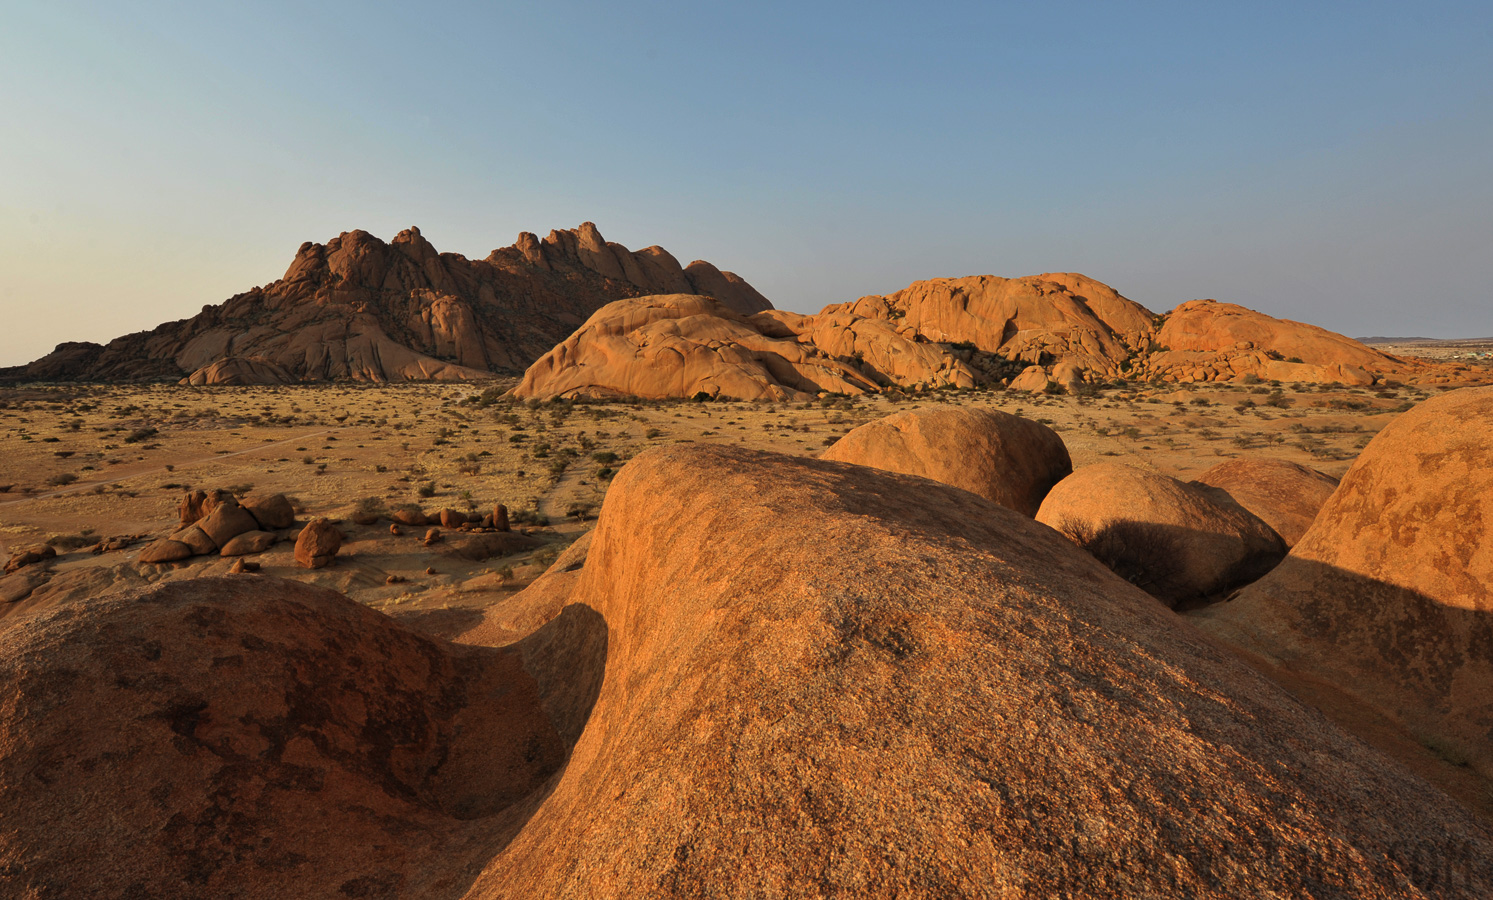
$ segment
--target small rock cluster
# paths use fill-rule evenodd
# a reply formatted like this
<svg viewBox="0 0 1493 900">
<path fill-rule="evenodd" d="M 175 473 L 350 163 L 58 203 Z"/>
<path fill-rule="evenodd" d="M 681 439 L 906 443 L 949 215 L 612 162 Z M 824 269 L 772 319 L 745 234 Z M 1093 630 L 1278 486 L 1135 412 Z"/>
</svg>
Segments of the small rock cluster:
<svg viewBox="0 0 1493 900">
<path fill-rule="evenodd" d="M 24 567 L 55 558 L 57 554 L 54 548 L 47 544 L 39 544 L 27 548 L 12 556 L 5 566 L 5 574 L 11 574 Z"/>
<path fill-rule="evenodd" d="M 11 574 L 23 568 L 55 559 L 58 554 L 56 548 L 49 544 L 43 543 L 30 546 L 12 555 L 5 565 L 4 574 Z M 96 555 L 123 549 L 143 539 L 146 535 L 123 535 L 101 539 L 91 547 L 90 552 Z"/>
<path fill-rule="evenodd" d="M 180 527 L 168 537 L 154 541 L 143 549 L 138 558 L 140 562 L 158 564 L 176 562 L 198 555 L 217 554 L 223 557 L 237 557 L 266 551 L 280 539 L 276 531 L 293 527 L 296 517 L 290 501 L 281 493 L 249 495 L 241 501 L 224 490 L 204 491 L 198 490 L 185 494 L 178 508 Z"/>
<path fill-rule="evenodd" d="M 436 526 L 450 530 L 473 532 L 491 531 L 506 532 L 511 531 L 508 508 L 500 503 L 487 515 L 479 516 L 448 508 L 444 508 L 433 513 L 427 513 L 413 506 L 402 507 L 393 511 L 389 516 L 395 524 L 413 527 Z M 391 535 L 400 533 L 391 528 Z"/>
</svg>

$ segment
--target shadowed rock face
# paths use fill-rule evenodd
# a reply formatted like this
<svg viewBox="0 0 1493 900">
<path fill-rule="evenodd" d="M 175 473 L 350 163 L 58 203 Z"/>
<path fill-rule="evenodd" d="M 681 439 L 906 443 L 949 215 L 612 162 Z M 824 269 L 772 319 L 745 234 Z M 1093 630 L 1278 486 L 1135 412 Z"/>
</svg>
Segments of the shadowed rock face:
<svg viewBox="0 0 1493 900">
<path fill-rule="evenodd" d="M 1396 898 L 1487 895 L 1493 888 L 1493 846 L 1460 809 L 1296 702 L 1046 527 L 964 490 L 876 469 L 719 447 L 672 447 L 643 453 L 617 474 L 589 548 L 574 547 L 523 614 L 488 623 L 523 639 L 502 651 L 432 642 L 334 594 L 274 581 L 209 579 L 43 612 L 0 636 L 0 790 L 8 802 L 0 849 L 1 889 L 72 896 L 361 896 L 441 898 L 1124 896 Z"/>
<path fill-rule="evenodd" d="M 1057 484 L 1044 499 L 1036 519 L 1067 535 L 1128 580 L 1172 606 L 1207 597 L 1256 579 L 1272 568 L 1286 554 L 1285 544 L 1272 528 L 1221 491 L 1118 463 L 1101 463 L 1081 468 Z"/>
<path fill-rule="evenodd" d="M 851 463 L 927 478 L 958 487 L 1029 516 L 1035 516 L 1050 487 L 1072 473 L 1071 459 L 1061 438 L 1051 428 L 1028 419 L 993 410 L 955 409 L 904 411 L 853 429 L 823 453 L 821 459 Z"/>
<path fill-rule="evenodd" d="M 1371 441 L 1318 514 L 1310 529 L 1279 567 L 1229 603 L 1210 608 L 1200 623 L 1222 636 L 1293 669 L 1317 675 L 1398 718 L 1426 744 L 1451 758 L 1463 760 L 1493 778 L 1493 443 L 1493 388 L 1469 388 L 1434 397 L 1400 416 Z"/>
<path fill-rule="evenodd" d="M 286 370 L 272 361 L 259 357 L 227 357 L 203 366 L 182 379 L 180 383 L 197 386 L 208 385 L 232 386 L 245 385 L 271 385 L 292 383 L 294 379 Z"/>
<path fill-rule="evenodd" d="M 1278 533 L 1289 548 L 1293 547 L 1307 531 L 1316 516 L 1338 485 L 1338 480 L 1314 469 L 1284 460 L 1261 458 L 1242 458 L 1220 463 L 1198 477 L 1197 482 L 1225 491 L 1237 503 L 1258 517 Z"/>
<path fill-rule="evenodd" d="M 279 580 L 228 577 L 175 583 L 116 598 L 69 604 L 0 634 L 0 795 L 5 797 L 6 827 L 0 830 L 0 892 L 7 896 L 140 897 L 433 896 L 458 896 L 464 859 L 439 857 L 463 831 L 479 834 L 492 818 L 539 788 L 564 761 L 567 743 L 544 710 L 545 688 L 524 670 L 524 651 L 458 647 L 425 639 L 334 592 Z M 583 687 L 571 692 L 578 704 L 595 695 Z"/>
<path fill-rule="evenodd" d="M 437 252 L 415 227 L 386 243 L 362 230 L 344 233 L 324 244 L 304 243 L 282 279 L 203 309 L 199 315 L 116 339 L 107 345 L 69 343 L 29 365 L 0 370 L 0 379 L 124 381 L 183 379 L 193 384 L 237 384 L 339 379 L 379 381 L 471 379 L 521 371 L 607 302 L 624 297 L 675 291 L 708 294 L 746 315 L 772 308 L 770 303 L 741 278 L 699 260 L 684 268 L 663 248 L 650 247 L 635 253 L 603 239 L 592 223 L 552 233 L 542 240 L 525 231 L 513 246 L 496 250 L 482 261 Z"/>
<path fill-rule="evenodd" d="M 1076 273 L 1052 273 L 1013 279 L 984 276 L 921 281 L 895 293 L 826 308 L 890 322 L 900 334 L 937 342 L 966 343 L 1014 362 L 1029 364 L 1016 390 L 1042 391 L 1051 380 L 1071 390 L 1081 382 L 1100 382 L 1120 377 L 1183 382 L 1228 381 L 1253 376 L 1266 380 L 1367 385 L 1384 376 L 1420 382 L 1486 382 L 1486 373 L 1463 366 L 1435 365 L 1389 356 L 1344 336 L 1311 325 L 1272 317 L 1232 304 L 1203 300 L 1187 302 L 1161 317 L 1098 281 Z"/>
</svg>

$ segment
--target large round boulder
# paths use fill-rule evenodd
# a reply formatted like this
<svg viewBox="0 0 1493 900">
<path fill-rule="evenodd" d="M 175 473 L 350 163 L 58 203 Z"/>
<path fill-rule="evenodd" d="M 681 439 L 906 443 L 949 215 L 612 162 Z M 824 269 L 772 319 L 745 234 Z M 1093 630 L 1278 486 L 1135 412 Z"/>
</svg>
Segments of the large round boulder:
<svg viewBox="0 0 1493 900">
<path fill-rule="evenodd" d="M 311 520 L 298 535 L 294 549 L 294 558 L 299 565 L 305 568 L 322 568 L 331 564 L 342 544 L 344 537 L 341 531 L 326 518 L 319 517 Z"/>
<path fill-rule="evenodd" d="M 220 550 L 220 555 L 224 557 L 235 557 L 264 552 L 274 545 L 278 541 L 278 536 L 272 532 L 258 531 L 250 531 L 238 535 L 228 541 Z"/>
<path fill-rule="evenodd" d="M 1035 518 L 1068 536 L 1124 578 L 1174 607 L 1224 592 L 1258 578 L 1279 562 L 1287 548 L 1273 529 L 1220 491 L 1119 463 L 1102 463 L 1078 469 L 1050 491 Z"/>
<path fill-rule="evenodd" d="M 955 408 L 904 411 L 853 429 L 823 453 L 822 459 L 858 464 L 893 472 L 921 476 L 963 489 L 1029 516 L 1034 516 L 1050 488 L 1072 472 L 1071 458 L 1059 434 L 1035 421 L 993 410 Z"/>
<path fill-rule="evenodd" d="M 233 538 L 241 534 L 259 529 L 259 524 L 254 516 L 240 506 L 234 498 L 228 497 L 209 513 L 195 524 L 214 544 L 214 549 L 223 547 Z"/>
<path fill-rule="evenodd" d="M 1338 480 L 1314 469 L 1282 459 L 1258 458 L 1241 458 L 1227 461 L 1210 468 L 1196 479 L 1200 483 L 1225 491 L 1237 503 L 1258 517 L 1276 531 L 1289 547 L 1294 547 L 1305 533 L 1321 508 L 1337 487 Z"/>
<path fill-rule="evenodd" d="M 1468 388 L 1435 397 L 1397 418 L 1370 442 L 1318 514 L 1310 529 L 1277 569 L 1229 602 L 1209 609 L 1201 624 L 1283 666 L 1326 681 L 1391 715 L 1434 752 L 1493 776 L 1493 441 L 1493 388 Z"/>
<path fill-rule="evenodd" d="M 193 549 L 187 544 L 172 539 L 159 539 L 148 544 L 141 550 L 137 558 L 140 563 L 161 564 L 174 562 L 186 559 L 194 555 Z"/>
<path fill-rule="evenodd" d="M 269 531 L 291 527 L 294 523 L 295 514 L 292 502 L 282 493 L 261 493 L 248 495 L 241 502 L 242 507 L 253 516 L 261 530 Z"/>
<path fill-rule="evenodd" d="M 1009 390 L 1039 393 L 1045 392 L 1052 382 L 1046 369 L 1039 365 L 1029 365 L 1012 380 L 1009 386 Z"/>
<path fill-rule="evenodd" d="M 218 546 L 203 530 L 198 524 L 193 524 L 171 534 L 169 539 L 185 544 L 190 547 L 194 555 L 210 554 L 218 551 Z"/>
<path fill-rule="evenodd" d="M 1427 897 L 1443 890 L 1475 893 L 1493 882 L 1489 841 L 1453 803 L 1335 728 L 1046 527 L 970 493 L 901 474 L 725 447 L 680 445 L 642 453 L 616 477 L 568 603 L 594 608 L 609 625 L 602 689 L 563 776 L 478 884 L 479 897 L 824 897 Z"/>
<path fill-rule="evenodd" d="M 517 651 L 456 647 L 428 639 L 335 592 L 287 581 L 222 577 L 177 582 L 45 610 L 0 633 L 0 783 L 5 825 L 0 831 L 0 895 L 8 897 L 372 897 L 457 896 L 450 886 L 472 862 L 470 848 L 441 846 L 455 830 L 493 815 L 536 790 L 563 763 L 565 748 Z"/>
<path fill-rule="evenodd" d="M 778 319 L 768 319 L 760 324 L 710 297 L 690 295 L 664 295 L 617 300 L 596 311 L 577 331 L 530 366 L 512 395 L 522 398 L 694 397 L 698 395 L 755 400 L 806 400 L 823 391 L 857 394 L 876 389 L 876 383 L 855 367 L 794 336 L 770 337 L 760 329 L 765 326 L 776 335 Z"/>
</svg>

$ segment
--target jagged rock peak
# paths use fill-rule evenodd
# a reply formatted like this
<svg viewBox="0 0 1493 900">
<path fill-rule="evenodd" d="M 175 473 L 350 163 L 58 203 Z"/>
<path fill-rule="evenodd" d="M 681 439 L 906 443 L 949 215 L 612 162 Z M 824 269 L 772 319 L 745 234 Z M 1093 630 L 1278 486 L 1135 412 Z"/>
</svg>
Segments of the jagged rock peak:
<svg viewBox="0 0 1493 900">
<path fill-rule="evenodd" d="M 282 279 L 203 308 L 201 314 L 101 345 L 67 345 L 26 366 L 0 370 L 0 379 L 125 381 L 243 379 L 269 373 L 292 381 L 342 379 L 382 381 L 485 378 L 494 372 L 520 372 L 605 305 L 618 299 L 663 293 L 705 293 L 748 316 L 772 305 L 741 278 L 707 264 L 692 264 L 688 272 L 668 253 L 654 246 L 635 253 L 603 238 L 595 224 L 587 221 L 577 228 L 552 232 L 543 240 L 523 231 L 515 243 L 480 260 L 438 251 L 416 226 L 409 227 L 387 242 L 364 230 L 346 231 L 323 243 L 303 242 Z M 251 359 L 254 363 L 212 367 L 228 359 Z"/>
</svg>

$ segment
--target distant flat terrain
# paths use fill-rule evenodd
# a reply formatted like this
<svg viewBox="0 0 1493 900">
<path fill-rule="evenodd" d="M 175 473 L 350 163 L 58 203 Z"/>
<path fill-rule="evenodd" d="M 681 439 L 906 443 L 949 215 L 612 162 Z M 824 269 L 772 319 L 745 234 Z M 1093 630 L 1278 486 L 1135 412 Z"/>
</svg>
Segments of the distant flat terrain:
<svg viewBox="0 0 1493 900">
<path fill-rule="evenodd" d="M 1375 336 L 1358 338 L 1360 342 L 1384 353 L 1401 356 L 1410 356 L 1441 360 L 1474 360 L 1493 363 L 1493 337 L 1457 339 L 1442 339 L 1418 337 L 1393 337 Z"/>
</svg>

